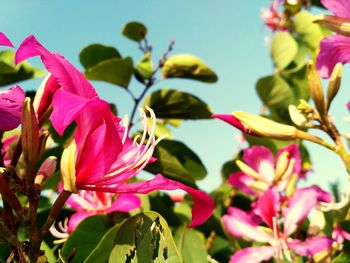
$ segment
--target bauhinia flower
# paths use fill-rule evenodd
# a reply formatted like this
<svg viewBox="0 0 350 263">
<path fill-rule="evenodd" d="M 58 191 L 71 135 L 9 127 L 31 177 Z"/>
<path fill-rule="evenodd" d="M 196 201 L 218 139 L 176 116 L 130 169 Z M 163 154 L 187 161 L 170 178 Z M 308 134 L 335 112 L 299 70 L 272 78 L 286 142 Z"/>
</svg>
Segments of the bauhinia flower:
<svg viewBox="0 0 350 263">
<path fill-rule="evenodd" d="M 243 237 L 249 240 L 268 244 L 266 245 L 245 248 L 240 250 L 233 255 L 230 260 L 231 263 L 260 262 L 267 260 L 273 257 L 279 260 L 286 258 L 292 263 L 292 252 L 302 256 L 309 257 L 332 246 L 333 239 L 325 236 L 319 236 L 307 237 L 304 241 L 291 237 L 295 233 L 300 223 L 305 219 L 311 210 L 321 201 L 330 201 L 330 195 L 317 187 L 299 188 L 295 193 L 288 201 L 287 207 L 282 210 L 282 196 L 274 189 L 267 190 L 257 201 L 254 215 L 258 214 L 262 220 L 256 220 L 251 214 L 234 207 L 229 208 L 227 215 L 223 216 L 223 221 L 226 228 L 229 233 L 236 237 L 242 238 Z M 259 225 L 261 221 L 267 226 L 265 227 Z"/>
<path fill-rule="evenodd" d="M 129 212 L 134 209 L 139 208 L 141 204 L 140 198 L 138 196 L 130 194 L 121 194 L 121 195 L 109 193 L 93 191 L 80 190 L 77 194 L 73 195 L 67 200 L 66 204 L 76 212 L 67 220 L 63 224 L 60 221 L 58 224 L 59 229 L 56 229 L 54 226 L 49 229 L 52 235 L 59 239 L 54 243 L 60 243 L 65 241 L 69 236 L 84 219 L 90 216 L 100 214 L 107 214 L 115 212 Z"/>
<path fill-rule="evenodd" d="M 281 0 L 274 0 L 272 4 L 267 8 L 262 9 L 261 14 L 261 16 L 266 26 L 272 31 L 283 31 L 287 29 L 286 25 L 286 21 L 284 15 L 280 11 L 279 13 L 278 8 L 281 2 Z"/>
<path fill-rule="evenodd" d="M 149 126 L 144 120 L 144 131 L 140 140 L 133 140 L 128 136 L 127 125 L 122 126 L 119 118 L 113 115 L 107 102 L 99 98 L 94 88 L 76 68 L 60 55 L 51 53 L 38 42 L 33 36 L 29 36 L 22 43 L 16 54 L 16 64 L 32 56 L 40 56 L 43 63 L 51 75 L 47 82 L 51 81 L 50 85 L 46 84 L 42 93 L 40 105 L 44 105 L 43 110 L 52 103 L 53 109 L 51 117 L 52 124 L 58 133 L 62 135 L 64 131 L 71 123 L 75 122 L 76 130 L 73 141 L 64 151 L 61 161 L 62 181 L 64 190 L 76 193 L 80 190 L 107 192 L 123 194 L 128 193 L 132 194 L 139 193 L 145 194 L 157 190 L 170 190 L 181 189 L 186 191 L 192 196 L 194 201 L 192 222 L 189 226 L 193 226 L 203 223 L 211 214 L 214 208 L 214 204 L 210 197 L 205 193 L 159 175 L 152 179 L 145 182 L 127 183 L 136 175 L 152 160 L 152 155 L 155 147 L 158 142 L 155 138 L 154 132 L 156 120 L 152 110 L 148 109 L 153 123 Z M 142 110 L 140 115 L 145 119 L 147 114 Z"/>
<path fill-rule="evenodd" d="M 329 36 L 323 39 L 320 44 L 320 50 L 316 62 L 316 66 L 318 70 L 321 77 L 325 78 L 329 78 L 333 69 L 338 62 L 345 64 L 350 63 L 350 37 L 338 34 L 334 34 L 336 35 Z M 322 4 L 335 15 L 342 18 L 347 18 L 349 24 L 350 22 L 350 0 L 321 0 Z"/>
<path fill-rule="evenodd" d="M 293 143 L 286 147 L 280 149 L 274 159 L 273 155 L 270 150 L 263 146 L 253 146 L 243 151 L 242 161 L 237 161 L 237 165 L 242 171 L 231 174 L 228 179 L 228 182 L 233 186 L 247 194 L 255 197 L 260 195 L 270 188 L 275 187 L 278 191 L 283 192 L 288 189 L 290 193 L 294 190 L 294 186 L 297 179 L 305 176 L 305 171 L 303 171 L 301 161 L 299 149 L 297 145 Z"/>
</svg>

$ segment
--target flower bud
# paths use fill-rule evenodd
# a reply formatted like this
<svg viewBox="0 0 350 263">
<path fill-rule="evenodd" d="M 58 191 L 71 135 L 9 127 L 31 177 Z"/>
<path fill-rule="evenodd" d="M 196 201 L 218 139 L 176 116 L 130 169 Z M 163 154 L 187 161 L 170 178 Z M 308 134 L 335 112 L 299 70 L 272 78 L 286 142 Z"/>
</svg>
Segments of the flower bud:
<svg viewBox="0 0 350 263">
<path fill-rule="evenodd" d="M 290 117 L 294 124 L 295 124 L 300 127 L 306 127 L 308 123 L 308 121 L 304 114 L 302 114 L 300 110 L 294 105 L 289 105 L 289 107 L 288 108 Z"/>
<path fill-rule="evenodd" d="M 326 116 L 325 102 L 323 89 L 322 86 L 320 78 L 313 62 L 311 60 L 307 65 L 307 77 L 308 81 L 311 91 L 311 96 L 313 101 L 314 101 L 316 108 L 322 118 L 322 116 Z"/>
<path fill-rule="evenodd" d="M 314 18 L 314 22 L 320 24 L 337 33 L 346 36 L 350 37 L 350 19 L 348 18 L 340 17 L 331 15 L 319 14 L 321 15 L 316 15 Z"/>
<path fill-rule="evenodd" d="M 75 141 L 71 142 L 67 148 L 65 148 L 62 154 L 61 161 L 61 169 L 62 181 L 63 189 L 70 192 L 74 193 L 78 192 L 77 188 L 75 184 L 76 176 L 75 178 L 76 173 L 75 168 L 75 160 L 76 146 Z"/>
<path fill-rule="evenodd" d="M 327 104 L 326 106 L 327 110 L 328 110 L 331 104 L 331 103 L 337 94 L 339 90 L 341 82 L 342 72 L 342 65 L 341 63 L 337 63 L 334 68 L 331 75 L 329 84 L 327 92 Z"/>
<path fill-rule="evenodd" d="M 301 111 L 302 113 L 307 114 L 311 113 L 313 112 L 313 108 L 308 104 L 308 102 L 302 99 L 300 99 L 299 102 L 298 106 L 297 104 L 297 109 Z"/>
<path fill-rule="evenodd" d="M 36 177 L 35 180 L 35 184 L 43 185 L 41 184 L 49 177 L 53 175 L 56 169 L 57 159 L 58 158 L 54 156 L 50 156 L 44 161 L 40 167 Z"/>
</svg>

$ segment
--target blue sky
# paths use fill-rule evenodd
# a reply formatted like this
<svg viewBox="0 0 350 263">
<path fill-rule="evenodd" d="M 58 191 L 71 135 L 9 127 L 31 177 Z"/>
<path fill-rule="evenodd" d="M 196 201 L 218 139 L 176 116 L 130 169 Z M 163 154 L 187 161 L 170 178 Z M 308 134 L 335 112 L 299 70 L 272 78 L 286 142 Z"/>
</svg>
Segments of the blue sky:
<svg viewBox="0 0 350 263">
<path fill-rule="evenodd" d="M 121 36 L 119 31 L 127 21 L 139 21 L 147 25 L 149 31 L 148 38 L 154 48 L 154 58 L 160 57 L 166 49 L 169 42 L 174 39 L 176 43 L 173 53 L 188 53 L 198 56 L 208 63 L 218 74 L 220 80 L 215 84 L 206 84 L 188 80 L 168 80 L 160 82 L 154 89 L 165 88 L 173 88 L 186 91 L 196 95 L 209 104 L 215 113 L 229 113 L 236 109 L 258 114 L 261 104 L 255 92 L 255 83 L 262 76 L 271 74 L 273 70 L 268 48 L 264 43 L 264 38 L 270 34 L 264 27 L 260 17 L 261 8 L 269 5 L 269 0 L 244 1 L 221 0 L 219 5 L 217 1 L 181 0 L 174 1 L 154 0 L 136 0 L 122 1 L 118 0 L 88 1 L 0 0 L 0 30 L 6 33 L 17 46 L 28 34 L 33 34 L 51 51 L 58 51 L 80 69 L 83 70 L 78 59 L 78 53 L 83 47 L 91 43 L 99 43 L 114 46 L 125 56 L 130 54 L 136 62 L 142 55 L 136 44 Z M 212 189 L 220 183 L 220 171 L 222 164 L 233 156 L 237 149 L 235 137 L 238 133 L 231 127 L 217 120 L 188 121 L 174 131 L 174 138 L 183 141 L 199 155 L 208 169 L 208 177 L 200 183 L 201 187 L 208 190 Z M 329 180 L 333 181 L 339 177 L 345 183 L 346 174 L 342 164 L 334 154 L 318 146 L 311 146 L 312 159 L 315 164 L 315 173 L 310 176 L 309 183 L 319 183 L 326 187 Z M 119 88 L 105 83 L 93 83 L 102 97 L 117 104 L 120 115 L 130 114 L 131 101 L 126 92 Z M 345 76 L 340 94 L 334 103 L 334 115 L 337 123 L 343 123 L 341 129 L 346 129 L 343 118 L 348 115 L 344 105 L 350 98 L 349 94 L 346 90 L 350 83 L 349 78 Z M 20 84 L 26 89 L 33 89 L 37 87 L 38 81 L 31 81 Z M 134 80 L 129 87 L 136 93 L 141 91 L 140 87 Z M 347 68 L 343 75 L 349 75 Z M 38 63 L 37 59 L 32 62 Z"/>
</svg>

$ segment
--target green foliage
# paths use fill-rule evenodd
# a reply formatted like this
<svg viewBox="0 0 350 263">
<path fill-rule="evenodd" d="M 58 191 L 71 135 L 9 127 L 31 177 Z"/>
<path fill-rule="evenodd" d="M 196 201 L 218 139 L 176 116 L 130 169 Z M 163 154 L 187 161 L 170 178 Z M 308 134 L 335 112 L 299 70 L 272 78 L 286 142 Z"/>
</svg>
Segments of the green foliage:
<svg viewBox="0 0 350 263">
<path fill-rule="evenodd" d="M 198 58 L 192 55 L 182 54 L 174 55 L 167 59 L 163 66 L 162 71 L 164 78 L 180 78 L 196 80 L 211 83 L 215 82 L 218 80 L 217 76 L 213 70 L 208 67 L 208 65 Z"/>
<path fill-rule="evenodd" d="M 174 239 L 177 247 L 184 261 L 184 263 L 188 263 L 207 262 L 207 253 L 204 244 L 204 239 L 202 235 L 197 231 L 193 229 L 190 229 L 184 226 L 181 226 L 175 230 L 174 235 Z"/>
<path fill-rule="evenodd" d="M 86 69 L 95 66 L 99 63 L 109 59 L 116 58 L 121 58 L 121 56 L 119 52 L 116 48 L 99 44 L 91 44 L 86 47 L 82 49 L 79 55 L 79 58 L 81 63 L 84 67 Z"/>
<path fill-rule="evenodd" d="M 107 216 L 103 215 L 95 215 L 87 218 L 79 224 L 77 228 L 72 232 L 63 247 L 62 254 L 64 257 L 68 257 L 73 252 L 76 250 L 76 254 L 71 262 L 73 263 L 75 262 L 79 263 L 84 262 L 85 259 L 98 244 L 104 235 L 112 225 L 111 220 Z"/>
<path fill-rule="evenodd" d="M 298 45 L 296 41 L 292 35 L 290 33 L 286 32 L 277 32 L 273 38 L 271 46 L 271 56 L 274 63 L 278 70 L 282 70 L 286 68 L 294 59 L 298 52 Z"/>
<path fill-rule="evenodd" d="M 167 262 L 172 263 L 179 262 L 183 262 L 174 242 L 171 232 L 165 220 L 157 213 L 151 211 L 139 214 L 129 219 L 124 223 L 122 224 L 115 237 L 115 245 L 109 257 L 109 262 L 113 263 L 136 262 L 142 262 L 146 263 L 157 262 Z"/>
<path fill-rule="evenodd" d="M 126 37 L 131 40 L 136 41 L 134 42 L 139 42 L 145 38 L 147 34 L 147 30 L 146 26 L 139 22 L 128 22 L 123 28 L 121 33 Z"/>
<path fill-rule="evenodd" d="M 161 89 L 150 94 L 146 97 L 143 103 L 144 106 L 148 106 L 153 109 L 157 117 L 157 118 L 170 119 L 207 119 L 212 117 L 212 113 L 208 105 L 204 102 L 195 96 L 188 93 L 175 90 L 171 89 Z"/>
<path fill-rule="evenodd" d="M 40 69 L 32 66 L 27 62 L 23 62 L 17 65 L 14 64 L 15 51 L 6 50 L 1 52 L 0 53 L 0 86 L 3 86 L 34 78 L 42 77 L 45 72 Z"/>
<path fill-rule="evenodd" d="M 137 65 L 135 67 L 135 74 L 136 74 L 143 80 L 151 78 L 153 74 L 153 65 L 151 59 L 151 55 L 150 53 L 146 53 L 143 58 L 143 59 L 139 61 Z"/>
<path fill-rule="evenodd" d="M 207 173 L 206 169 L 201 161 L 197 155 L 190 149 L 186 145 L 181 142 L 173 140 L 162 140 L 157 146 L 153 155 L 157 160 L 157 161 L 146 166 L 146 170 L 152 173 L 157 174 L 161 171 L 164 176 L 192 185 L 194 185 L 195 180 L 199 180 L 204 178 Z"/>
</svg>

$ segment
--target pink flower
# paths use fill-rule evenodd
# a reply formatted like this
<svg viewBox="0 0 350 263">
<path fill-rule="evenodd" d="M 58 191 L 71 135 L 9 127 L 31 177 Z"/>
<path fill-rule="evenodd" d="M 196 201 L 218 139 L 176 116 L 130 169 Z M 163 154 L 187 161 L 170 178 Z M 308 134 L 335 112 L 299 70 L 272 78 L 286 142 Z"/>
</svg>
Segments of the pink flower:
<svg viewBox="0 0 350 263">
<path fill-rule="evenodd" d="M 236 237 L 244 237 L 252 241 L 267 243 L 267 246 L 253 247 L 245 248 L 238 251 L 231 257 L 230 262 L 240 263 L 241 262 L 260 262 L 264 260 L 268 260 L 272 257 L 282 259 L 284 255 L 290 262 L 292 259 L 290 250 L 302 256 L 311 256 L 332 246 L 333 240 L 325 236 L 309 237 L 303 241 L 290 237 L 296 230 L 298 225 L 304 220 L 311 210 L 314 207 L 321 201 L 331 199 L 329 194 L 316 187 L 298 189 L 293 196 L 288 201 L 288 206 L 282 210 L 282 198 L 278 192 L 274 189 L 270 189 L 266 191 L 261 195 L 256 204 L 255 213 L 259 215 L 267 227 L 260 226 L 260 221 L 254 220 L 252 216 L 246 212 L 234 207 L 229 208 L 228 214 L 223 216 L 224 225 L 228 232 Z M 283 222 L 281 226 L 280 222 L 282 218 Z"/>
<path fill-rule="evenodd" d="M 276 0 L 269 6 L 271 7 L 262 9 L 261 16 L 266 26 L 272 31 L 283 31 L 287 29 L 284 16 L 281 12 L 278 11 L 278 8 L 281 1 L 280 0 Z"/>
<path fill-rule="evenodd" d="M 335 228 L 334 228 L 332 233 L 332 237 L 338 244 L 342 244 L 345 240 L 350 240 L 350 233 L 347 232 L 343 230 L 339 223 L 337 224 Z"/>
<path fill-rule="evenodd" d="M 65 241 L 69 236 L 74 229 L 87 217 L 94 215 L 101 214 L 107 214 L 115 212 L 128 212 L 141 206 L 140 198 L 135 195 L 129 194 L 124 194 L 118 195 L 110 193 L 99 192 L 95 191 L 90 191 L 80 190 L 77 194 L 73 195 L 67 200 L 66 204 L 74 210 L 77 211 L 64 224 L 60 223 L 58 224 L 59 230 L 58 230 L 53 226 L 50 230 L 51 234 L 61 240 L 55 241 L 58 243 Z"/>
<path fill-rule="evenodd" d="M 242 171 L 233 173 L 229 176 L 228 181 L 230 184 L 248 195 L 256 196 L 260 195 L 269 188 L 276 187 L 280 191 L 285 191 L 292 179 L 299 178 L 304 176 L 304 171 L 302 171 L 300 154 L 298 146 L 293 143 L 288 146 L 280 149 L 277 153 L 276 158 L 274 158 L 270 150 L 263 146 L 253 146 L 243 151 L 243 161 L 238 161 L 237 163 Z"/>
<path fill-rule="evenodd" d="M 4 33 L 0 32 L 0 46 L 3 46 L 14 47 L 10 40 L 7 37 Z"/>
<path fill-rule="evenodd" d="M 329 78 L 331 73 L 335 66 L 339 62 L 345 64 L 350 62 L 350 38 L 342 35 L 335 34 L 335 35 L 330 36 L 323 39 L 320 44 L 320 50 L 316 62 L 316 66 L 318 70 L 321 77 L 325 78 Z M 335 15 L 341 17 L 350 18 L 350 0 L 321 0 L 321 3 Z"/>
<path fill-rule="evenodd" d="M 80 190 L 99 191 L 123 194 L 128 193 L 132 194 L 139 193 L 145 194 L 157 190 L 170 190 L 181 189 L 187 191 L 194 199 L 192 226 L 203 223 L 211 214 L 214 208 L 214 204 L 210 197 L 205 193 L 159 175 L 148 181 L 127 184 L 129 180 L 138 174 L 149 162 L 153 161 L 152 155 L 157 142 L 154 135 L 155 124 L 156 120 L 153 111 L 149 109 L 152 122 L 150 128 L 144 120 L 144 131 L 140 141 L 129 138 L 127 129 L 120 124 L 120 119 L 112 114 L 108 103 L 100 99 L 92 86 L 77 69 L 60 55 L 51 53 L 40 44 L 33 36 L 29 36 L 20 46 L 15 57 L 16 63 L 33 56 L 40 56 L 46 68 L 51 74 L 50 80 L 51 84 L 46 84 L 42 93 L 38 108 L 46 109 L 52 101 L 53 111 L 51 117 L 52 124 L 59 134 L 63 134 L 64 130 L 74 121 L 77 126 L 73 141 L 64 151 L 61 162 L 63 186 L 65 190 L 76 192 Z M 147 114 L 141 110 L 141 116 L 145 119 Z"/>
</svg>

